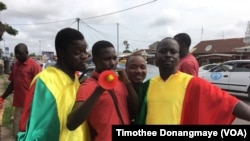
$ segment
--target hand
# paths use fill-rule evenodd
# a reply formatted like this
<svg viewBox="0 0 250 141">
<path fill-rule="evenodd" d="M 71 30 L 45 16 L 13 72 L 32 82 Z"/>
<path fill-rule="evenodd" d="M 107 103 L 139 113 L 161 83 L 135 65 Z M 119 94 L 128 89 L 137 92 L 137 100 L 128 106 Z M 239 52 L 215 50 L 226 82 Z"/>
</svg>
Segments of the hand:
<svg viewBox="0 0 250 141">
<path fill-rule="evenodd" d="M 0 98 L 0 109 L 4 108 L 3 107 L 4 100 L 1 96 Z"/>
<path fill-rule="evenodd" d="M 123 82 L 124 84 L 128 84 L 131 83 L 129 79 L 128 78 L 128 77 L 124 69 L 120 70 L 117 71 L 119 75 L 119 80 Z"/>
</svg>

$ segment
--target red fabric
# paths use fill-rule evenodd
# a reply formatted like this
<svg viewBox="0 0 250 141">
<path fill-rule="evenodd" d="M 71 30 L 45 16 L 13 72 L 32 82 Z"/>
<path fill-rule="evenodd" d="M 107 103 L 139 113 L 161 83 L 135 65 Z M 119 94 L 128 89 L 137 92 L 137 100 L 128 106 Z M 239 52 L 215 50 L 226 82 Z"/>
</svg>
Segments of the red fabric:
<svg viewBox="0 0 250 141">
<path fill-rule="evenodd" d="M 181 124 L 231 124 L 235 118 L 236 117 L 232 114 L 233 112 L 234 107 L 239 101 L 239 100 L 225 91 L 221 90 L 218 86 L 212 85 L 207 81 L 203 79 L 197 77 L 193 77 L 190 81 L 190 82 L 187 88 L 183 106 Z"/>
<path fill-rule="evenodd" d="M 80 71 L 76 71 L 75 73 L 78 78 L 80 75 Z"/>
<path fill-rule="evenodd" d="M 120 121 L 115 108 L 114 103 L 108 91 L 105 91 L 99 98 L 88 118 L 88 122 L 90 126 L 91 127 L 95 129 L 98 135 L 94 137 L 93 141 L 111 141 L 112 139 L 112 125 L 118 124 L 121 122 Z M 127 99 L 128 93 L 125 85 L 120 81 L 119 81 L 117 85 L 114 89 L 114 92 L 118 100 L 118 102 L 119 108 L 125 125 L 126 124 L 130 124 L 129 116 L 127 107 Z M 93 92 L 98 84 L 97 80 L 91 77 L 86 80 L 86 81 L 82 83 L 77 94 L 77 101 L 86 101 L 86 100 Z M 95 71 L 91 74 L 94 75 L 97 79 L 100 75 Z"/>
<path fill-rule="evenodd" d="M 198 76 L 199 66 L 199 65 L 195 57 L 191 54 L 190 54 L 186 56 L 180 60 L 178 65 L 178 69 L 183 72 L 186 73 L 196 76 Z"/>
<path fill-rule="evenodd" d="M 20 116 L 19 129 L 21 131 L 25 131 L 26 129 L 26 124 L 28 119 L 30 115 L 30 109 L 33 97 L 33 95 L 35 88 L 35 83 L 33 83 L 33 84 L 30 88 L 26 94 L 26 96 L 24 106 L 21 117 Z"/>
<path fill-rule="evenodd" d="M 4 100 L 1 96 L 0 98 L 0 109 L 4 108 L 3 107 Z"/>
<path fill-rule="evenodd" d="M 13 106 L 18 107 L 23 107 L 24 105 L 25 95 L 27 92 L 29 87 L 32 80 L 35 76 L 37 74 L 42 70 L 40 65 L 31 58 L 29 58 L 23 63 L 19 63 L 21 62 L 16 61 L 13 67 L 13 71 L 11 71 L 9 78 L 10 81 L 14 82 L 14 93 L 13 102 Z"/>
</svg>

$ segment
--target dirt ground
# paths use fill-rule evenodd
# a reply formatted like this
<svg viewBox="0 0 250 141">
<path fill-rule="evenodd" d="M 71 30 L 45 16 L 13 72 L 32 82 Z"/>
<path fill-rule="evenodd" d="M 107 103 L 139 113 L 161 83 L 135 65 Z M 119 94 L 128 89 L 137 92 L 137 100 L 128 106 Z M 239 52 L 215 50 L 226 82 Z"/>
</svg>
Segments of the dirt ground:
<svg viewBox="0 0 250 141">
<path fill-rule="evenodd" d="M 1 125 L 0 132 L 0 141 L 15 141 L 15 139 L 12 133 L 12 129 L 11 131 L 10 129 L 3 126 L 2 127 L 2 122 L 0 122 L 0 127 Z M 4 75 L 3 79 L 1 76 L 0 81 L 0 95 L 2 95 L 2 94 L 5 90 L 4 86 L 4 82 L 8 79 L 8 75 L 4 74 Z M 0 114 L 1 117 L 3 115 L 1 114 Z M 2 117 L 0 118 L 1 120 L 2 118 Z"/>
<path fill-rule="evenodd" d="M 12 131 L 8 129 L 5 127 L 1 126 L 1 132 L 0 141 L 15 141 L 15 139 L 12 134 Z"/>
</svg>

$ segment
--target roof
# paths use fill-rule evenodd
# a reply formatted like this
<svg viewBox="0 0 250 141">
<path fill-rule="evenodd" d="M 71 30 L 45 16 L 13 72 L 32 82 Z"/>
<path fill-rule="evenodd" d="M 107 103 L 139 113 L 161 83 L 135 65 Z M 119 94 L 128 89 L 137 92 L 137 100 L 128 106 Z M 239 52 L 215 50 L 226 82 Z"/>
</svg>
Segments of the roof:
<svg viewBox="0 0 250 141">
<path fill-rule="evenodd" d="M 149 45 L 149 49 L 156 49 L 159 42 L 160 41 L 155 41 L 155 42 Z"/>
<path fill-rule="evenodd" d="M 194 55 L 212 53 L 233 53 L 237 52 L 233 49 L 240 47 L 246 46 L 246 45 L 243 41 L 244 38 L 232 38 L 228 39 L 224 39 L 214 40 L 210 40 L 202 41 L 197 44 L 192 51 L 192 52 Z"/>
</svg>

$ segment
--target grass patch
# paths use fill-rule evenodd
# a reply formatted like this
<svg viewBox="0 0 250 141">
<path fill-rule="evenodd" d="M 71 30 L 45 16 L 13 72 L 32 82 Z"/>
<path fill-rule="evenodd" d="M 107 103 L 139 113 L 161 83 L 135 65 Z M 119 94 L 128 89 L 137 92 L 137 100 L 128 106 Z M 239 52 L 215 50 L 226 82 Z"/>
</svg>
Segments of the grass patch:
<svg viewBox="0 0 250 141">
<path fill-rule="evenodd" d="M 14 110 L 15 109 L 11 106 L 7 106 L 9 107 L 5 107 L 4 113 L 3 116 L 3 126 L 11 129 L 13 128 L 13 122 L 11 118 L 13 114 Z"/>
<path fill-rule="evenodd" d="M 11 118 L 13 114 L 14 110 L 14 107 L 12 105 L 12 99 L 13 95 L 10 95 L 5 99 L 4 104 L 4 109 L 5 107 L 2 121 L 2 125 L 7 128 L 12 129 L 13 127 L 13 122 Z M 4 81 L 2 89 L 0 94 L 2 94 L 5 90 L 7 87 L 9 83 L 8 78 L 7 80 L 8 76 L 9 75 L 3 74 L 1 76 L 0 74 L 0 79 L 3 79 Z"/>
</svg>

